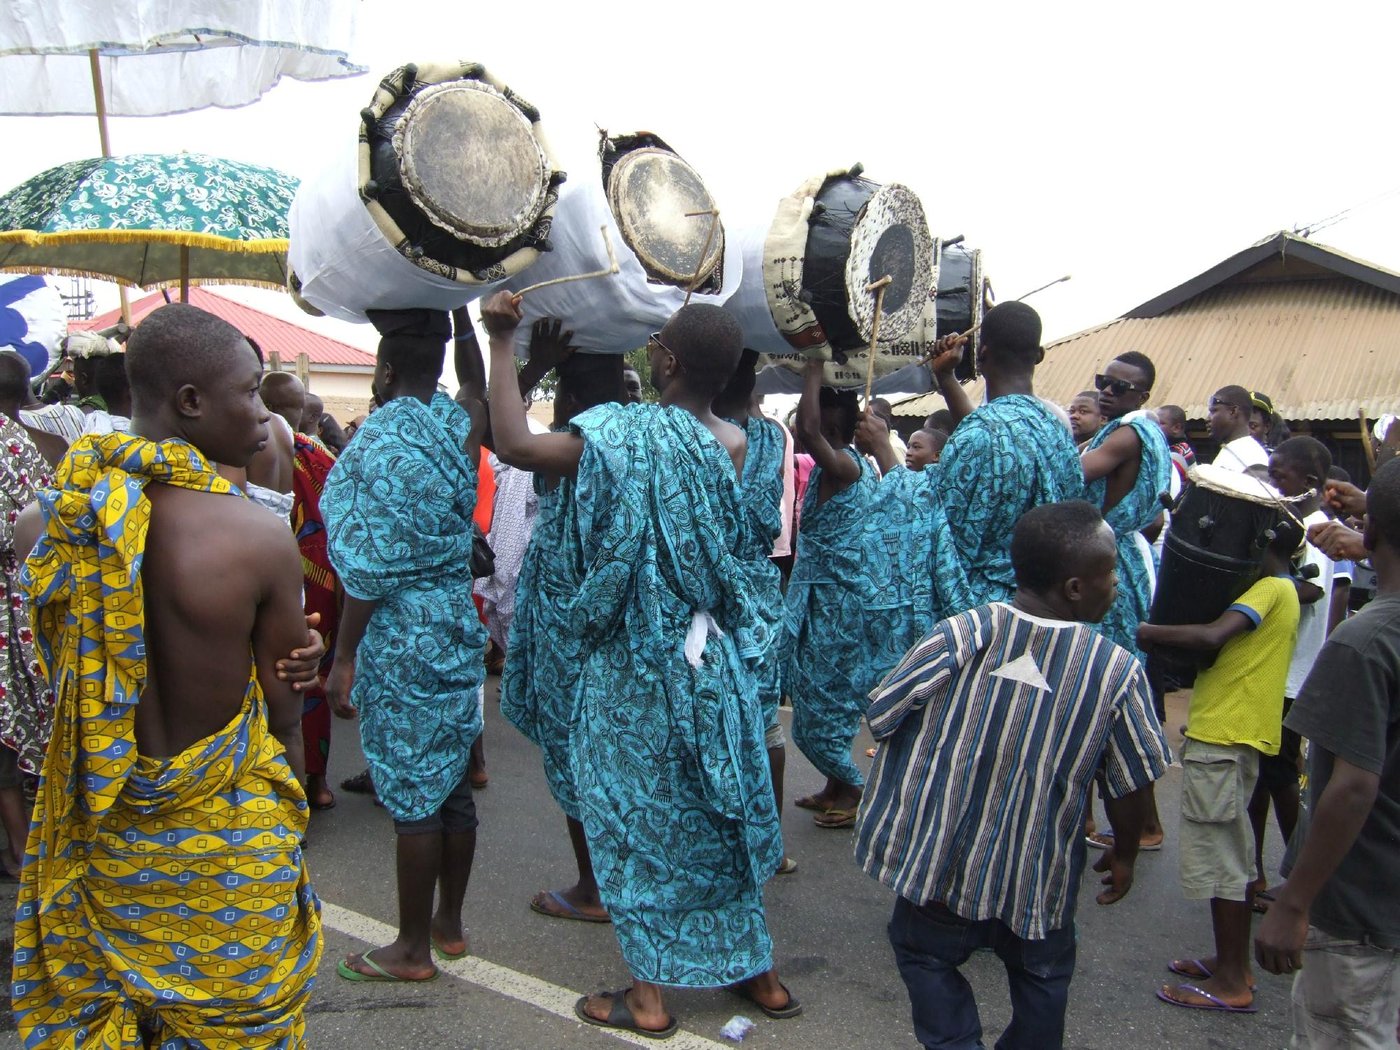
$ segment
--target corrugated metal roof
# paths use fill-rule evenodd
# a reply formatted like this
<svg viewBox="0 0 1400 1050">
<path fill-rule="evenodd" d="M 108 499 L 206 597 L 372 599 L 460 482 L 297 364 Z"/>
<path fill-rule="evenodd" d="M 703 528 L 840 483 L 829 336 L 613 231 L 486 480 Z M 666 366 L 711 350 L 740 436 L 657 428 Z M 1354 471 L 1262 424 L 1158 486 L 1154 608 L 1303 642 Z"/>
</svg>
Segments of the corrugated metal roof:
<svg viewBox="0 0 1400 1050">
<path fill-rule="evenodd" d="M 1189 418 L 1205 418 L 1210 395 L 1232 383 L 1269 394 L 1279 414 L 1289 420 L 1355 419 L 1363 408 L 1370 419 L 1400 406 L 1400 295 L 1342 277 L 1216 287 L 1157 317 L 1118 319 L 1050 344 L 1034 378 L 1036 393 L 1062 405 L 1092 384 L 1093 376 L 1118 354 L 1134 349 L 1151 358 L 1158 374 L 1149 405 L 1178 404 Z M 898 402 L 894 410 L 901 415 L 925 415 L 944 406 L 941 396 L 933 394 Z M 976 404 L 982 397 L 981 381 L 966 388 Z"/>
<path fill-rule="evenodd" d="M 311 365 L 327 367 L 346 366 L 372 369 L 376 363 L 374 354 L 319 334 L 282 319 L 196 286 L 190 288 L 189 303 L 215 314 L 255 340 L 264 352 L 277 351 L 285 367 L 290 368 L 300 353 L 306 353 Z M 130 309 L 133 323 L 138 323 L 147 314 L 166 303 L 163 293 L 157 292 L 132 303 Z M 85 330 L 111 327 L 120 321 L 120 310 L 114 310 L 90 320 L 71 324 L 69 330 Z"/>
</svg>

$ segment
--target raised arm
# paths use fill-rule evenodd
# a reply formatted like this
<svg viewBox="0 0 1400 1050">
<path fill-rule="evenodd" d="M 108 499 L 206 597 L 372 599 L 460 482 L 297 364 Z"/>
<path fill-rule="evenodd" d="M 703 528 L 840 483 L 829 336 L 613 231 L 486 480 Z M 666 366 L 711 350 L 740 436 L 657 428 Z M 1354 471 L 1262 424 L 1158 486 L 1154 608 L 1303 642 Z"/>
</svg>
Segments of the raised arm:
<svg viewBox="0 0 1400 1050">
<path fill-rule="evenodd" d="M 460 307 L 452 312 L 454 337 L 453 358 L 459 384 L 456 400 L 471 418 L 471 427 L 467 443 L 469 456 L 475 461 L 487 431 L 489 419 L 486 401 L 486 376 L 483 355 L 466 307 Z"/>
<path fill-rule="evenodd" d="M 823 363 L 816 359 L 808 359 L 804 378 L 804 389 L 799 402 L 795 421 L 798 434 L 807 452 L 822 471 L 825 479 L 834 483 L 835 490 L 840 491 L 860 479 L 860 466 L 850 457 L 830 444 L 822 432 L 820 404 L 821 381 L 823 376 Z"/>
<path fill-rule="evenodd" d="M 291 534 L 281 522 L 269 517 L 265 536 L 259 537 L 260 552 L 257 563 L 262 574 L 261 594 L 253 629 L 253 650 L 258 678 L 266 702 L 268 729 L 285 749 L 286 758 L 299 782 L 305 777 L 302 731 L 303 695 L 277 673 L 278 661 L 307 642 L 307 625 L 302 606 L 301 591 L 303 580 L 300 554 Z"/>
<path fill-rule="evenodd" d="M 855 433 L 855 444 L 858 451 L 874 457 L 883 476 L 901 465 L 890 441 L 888 427 L 880 415 L 867 410 L 862 412 Z"/>
<path fill-rule="evenodd" d="M 561 477 L 574 477 L 583 451 L 583 440 L 574 434 L 534 434 L 528 429 L 525 406 L 519 392 L 513 353 L 513 333 L 521 319 L 518 299 L 507 290 L 492 295 L 482 306 L 482 321 L 490 340 L 491 371 L 490 406 L 495 455 L 504 462 L 521 469 Z"/>
<path fill-rule="evenodd" d="M 563 322 L 558 319 L 540 318 L 532 327 L 526 362 L 519 372 L 518 381 L 521 398 L 528 398 L 533 390 L 546 375 L 574 353 L 576 348 L 571 345 L 572 331 L 561 331 Z"/>
<path fill-rule="evenodd" d="M 955 374 L 955 369 L 962 359 L 966 342 L 969 337 L 965 334 L 950 334 L 937 341 L 935 355 L 929 366 L 937 388 L 944 399 L 955 425 L 974 411 L 974 406 Z"/>
</svg>

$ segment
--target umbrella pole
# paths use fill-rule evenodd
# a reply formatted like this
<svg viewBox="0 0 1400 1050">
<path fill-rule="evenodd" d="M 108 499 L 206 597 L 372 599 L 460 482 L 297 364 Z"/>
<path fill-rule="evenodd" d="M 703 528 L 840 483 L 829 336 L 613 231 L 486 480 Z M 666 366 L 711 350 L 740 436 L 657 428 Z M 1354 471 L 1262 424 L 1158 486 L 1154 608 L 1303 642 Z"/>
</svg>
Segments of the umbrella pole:
<svg viewBox="0 0 1400 1050">
<path fill-rule="evenodd" d="M 180 285 L 180 302 L 189 303 L 189 247 L 185 245 L 180 245 L 180 266 L 181 270 Z"/>
<path fill-rule="evenodd" d="M 99 59 L 98 49 L 89 49 L 89 55 L 102 157 L 107 158 L 111 156 L 106 109 Z M 126 288 L 118 282 L 121 320 L 130 324 L 130 308 Z"/>
</svg>

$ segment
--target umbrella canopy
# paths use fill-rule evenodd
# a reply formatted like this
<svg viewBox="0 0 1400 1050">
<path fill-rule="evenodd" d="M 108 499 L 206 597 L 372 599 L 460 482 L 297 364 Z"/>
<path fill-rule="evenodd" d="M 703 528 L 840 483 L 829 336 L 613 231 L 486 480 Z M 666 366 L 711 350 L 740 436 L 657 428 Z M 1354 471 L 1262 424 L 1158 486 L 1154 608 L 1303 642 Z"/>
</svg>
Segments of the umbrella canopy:
<svg viewBox="0 0 1400 1050">
<path fill-rule="evenodd" d="M 286 287 L 287 217 L 299 181 L 274 169 L 192 153 L 175 155 L 141 154 L 74 161 L 42 172 L 0 197 L 0 271 L 60 273 L 93 276 L 151 289 L 188 280 Z"/>
<path fill-rule="evenodd" d="M 26 359 L 34 376 L 46 373 L 57 360 L 59 343 L 67 333 L 67 312 L 61 295 L 57 289 L 38 276 L 0 277 L 0 349 L 17 351 Z"/>
<path fill-rule="evenodd" d="M 198 4 L 175 4 L 165 0 L 7 0 L 0 8 L 0 57 L 6 57 L 4 86 L 0 93 L 0 115 L 91 115 L 98 112 L 91 79 L 90 53 L 96 51 L 109 116 L 148 116 L 192 111 L 209 106 L 234 107 L 253 102 L 285 76 L 310 81 L 357 75 L 366 71 L 347 58 L 353 39 L 358 0 L 203 0 Z"/>
</svg>

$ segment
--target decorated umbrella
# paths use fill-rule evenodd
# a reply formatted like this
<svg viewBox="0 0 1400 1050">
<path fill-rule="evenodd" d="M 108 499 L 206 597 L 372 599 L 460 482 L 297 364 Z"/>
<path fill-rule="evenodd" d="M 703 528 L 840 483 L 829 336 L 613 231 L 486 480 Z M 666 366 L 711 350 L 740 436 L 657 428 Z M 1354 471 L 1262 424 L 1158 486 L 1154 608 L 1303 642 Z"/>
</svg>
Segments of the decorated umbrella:
<svg viewBox="0 0 1400 1050">
<path fill-rule="evenodd" d="M 179 284 L 186 299 L 190 280 L 286 287 L 287 218 L 298 180 L 275 169 L 191 153 L 175 155 L 142 154 L 77 161 L 46 170 L 0 197 L 0 271 L 62 273 L 97 277 L 147 288 Z"/>
<path fill-rule="evenodd" d="M 34 376 L 46 374 L 57 360 L 59 343 L 67 333 L 67 312 L 60 291 L 38 276 L 0 277 L 0 349 L 17 351 L 26 359 Z"/>
</svg>

